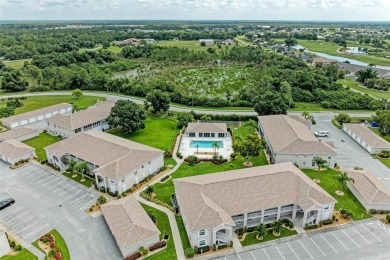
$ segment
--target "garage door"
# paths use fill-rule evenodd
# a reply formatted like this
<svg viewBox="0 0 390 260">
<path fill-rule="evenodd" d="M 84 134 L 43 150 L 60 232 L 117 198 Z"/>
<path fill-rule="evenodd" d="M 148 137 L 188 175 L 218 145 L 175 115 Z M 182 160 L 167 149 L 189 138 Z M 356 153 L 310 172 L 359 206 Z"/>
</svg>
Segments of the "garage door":
<svg viewBox="0 0 390 260">
<path fill-rule="evenodd" d="M 27 120 L 23 120 L 19 123 L 22 125 L 25 125 L 29 122 Z"/>
<path fill-rule="evenodd" d="M 65 109 L 61 109 L 60 112 L 61 113 L 65 113 L 67 111 Z"/>
<path fill-rule="evenodd" d="M 71 112 L 72 110 L 72 108 L 70 107 L 66 109 L 67 112 Z"/>
<path fill-rule="evenodd" d="M 45 113 L 45 118 L 47 118 L 51 117 L 51 113 L 47 113 L 46 115 Z"/>
<path fill-rule="evenodd" d="M 31 123 L 35 122 L 36 120 L 35 116 L 34 118 L 30 118 L 29 121 Z"/>
<path fill-rule="evenodd" d="M 17 127 L 19 125 L 18 122 L 13 123 L 11 124 L 11 128 Z"/>
<path fill-rule="evenodd" d="M 42 116 L 41 114 L 39 117 L 38 115 L 38 120 L 43 120 L 44 118 L 43 114 Z"/>
<path fill-rule="evenodd" d="M 52 114 L 53 116 L 57 114 L 58 112 L 59 111 L 54 111 Z"/>
</svg>

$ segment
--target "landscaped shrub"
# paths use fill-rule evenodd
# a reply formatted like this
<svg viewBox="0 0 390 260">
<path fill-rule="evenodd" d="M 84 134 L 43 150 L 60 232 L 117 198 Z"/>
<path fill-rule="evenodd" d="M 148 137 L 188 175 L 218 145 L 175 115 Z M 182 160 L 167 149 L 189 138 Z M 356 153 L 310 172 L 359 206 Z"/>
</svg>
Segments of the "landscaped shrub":
<svg viewBox="0 0 390 260">
<path fill-rule="evenodd" d="M 216 244 L 213 244 L 212 249 L 212 251 L 216 251 L 217 247 Z"/>
<path fill-rule="evenodd" d="M 382 150 L 384 151 L 382 151 L 377 155 L 381 158 L 390 158 L 390 151 Z"/>
<path fill-rule="evenodd" d="M 185 159 L 186 163 L 187 161 L 189 165 L 192 166 L 198 163 L 199 161 L 197 156 L 193 155 L 192 155 Z"/>
<path fill-rule="evenodd" d="M 194 249 L 190 248 L 186 248 L 188 249 L 185 249 L 185 254 L 187 258 L 192 258 L 194 255 Z"/>
<path fill-rule="evenodd" d="M 161 166 L 159 170 L 159 172 L 161 172 L 167 169 L 167 166 L 163 165 L 165 166 Z"/>
<path fill-rule="evenodd" d="M 197 255 L 198 254 L 204 253 L 210 251 L 210 246 L 205 246 L 201 247 L 198 247 L 197 251 Z"/>
<path fill-rule="evenodd" d="M 339 210 L 340 214 L 341 215 L 345 218 L 350 219 L 348 218 L 352 218 L 353 214 L 353 213 L 346 209 L 341 209 Z"/>
<path fill-rule="evenodd" d="M 164 155 L 164 158 L 171 158 L 172 156 L 172 152 L 168 150 L 167 150 Z"/>
<path fill-rule="evenodd" d="M 42 242 L 44 243 L 48 243 L 50 240 L 46 235 L 44 238 L 43 236 Z"/>
<path fill-rule="evenodd" d="M 183 155 L 179 152 L 177 152 L 176 155 L 179 159 L 182 159 L 183 157 Z"/>
<path fill-rule="evenodd" d="M 137 252 L 123 259 L 126 260 L 134 260 L 140 258 L 142 256 L 140 252 Z"/>
<path fill-rule="evenodd" d="M 230 156 L 231 159 L 235 159 L 237 157 L 236 153 L 231 153 Z"/>
<path fill-rule="evenodd" d="M 238 228 L 238 230 L 237 228 L 235 232 L 238 234 L 236 235 L 243 235 L 244 231 L 242 228 Z"/>
<path fill-rule="evenodd" d="M 390 214 L 387 214 L 386 217 L 386 222 L 389 223 L 390 223 Z"/>
<path fill-rule="evenodd" d="M 142 255 L 146 255 L 150 252 L 149 251 L 147 248 L 141 247 L 140 246 L 139 251 Z"/>
<path fill-rule="evenodd" d="M 10 247 L 13 248 L 16 246 L 16 242 L 12 240 L 8 240 Z"/>
<path fill-rule="evenodd" d="M 246 230 L 246 232 L 253 232 L 254 231 L 256 227 L 247 227 Z"/>
<path fill-rule="evenodd" d="M 162 248 L 166 246 L 166 241 L 164 240 L 162 241 L 160 241 L 150 247 L 149 248 L 149 249 L 151 252 L 160 248 Z"/>
<path fill-rule="evenodd" d="M 142 192 L 141 191 L 140 196 L 143 198 L 150 201 L 165 207 L 171 210 L 172 211 L 174 211 L 174 207 L 170 206 L 170 205 L 155 198 L 154 198 L 151 196 L 147 194 L 145 193 L 147 192 Z"/>
<path fill-rule="evenodd" d="M 164 176 L 163 179 L 162 177 L 160 181 L 163 182 L 169 178 L 169 175 Z"/>
<path fill-rule="evenodd" d="M 230 242 L 229 246 L 232 247 L 233 247 L 233 241 L 230 241 Z"/>
<path fill-rule="evenodd" d="M 315 224 L 313 225 L 310 225 L 306 224 L 305 229 L 315 229 L 319 227 Z"/>
<path fill-rule="evenodd" d="M 333 219 L 329 219 L 322 221 L 324 225 L 329 225 L 333 223 Z"/>
<path fill-rule="evenodd" d="M 24 248 L 20 245 L 16 245 L 14 248 L 14 250 L 19 251 L 20 251 Z"/>
<path fill-rule="evenodd" d="M 228 245 L 218 245 L 218 249 L 217 247 L 218 250 L 222 249 L 227 248 Z"/>
</svg>

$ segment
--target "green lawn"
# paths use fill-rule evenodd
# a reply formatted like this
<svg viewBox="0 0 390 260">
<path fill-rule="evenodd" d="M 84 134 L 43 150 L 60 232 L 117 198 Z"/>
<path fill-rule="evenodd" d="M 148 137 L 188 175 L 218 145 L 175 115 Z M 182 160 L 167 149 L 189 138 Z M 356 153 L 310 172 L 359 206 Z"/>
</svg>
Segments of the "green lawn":
<svg viewBox="0 0 390 260">
<path fill-rule="evenodd" d="M 28 249 L 24 248 L 18 254 L 14 256 L 8 256 L 6 255 L 2 257 L 0 257 L 0 260 L 34 260 L 38 259 L 35 255 L 31 253 Z"/>
<path fill-rule="evenodd" d="M 27 97 L 27 99 L 22 101 L 24 105 L 22 107 L 15 109 L 15 114 L 19 114 L 46 107 L 61 103 L 70 103 L 80 108 L 86 108 L 95 104 L 99 100 L 106 100 L 102 97 L 90 96 L 83 96 L 77 99 L 70 95 L 60 95 L 54 96 L 35 96 Z M 0 108 L 6 106 L 7 99 L 0 99 Z"/>
<path fill-rule="evenodd" d="M 164 161 L 164 165 L 166 166 L 171 165 L 176 166 L 177 162 L 172 158 L 165 158 Z"/>
<path fill-rule="evenodd" d="M 319 185 L 333 197 L 338 201 L 335 206 L 335 209 L 343 208 L 348 210 L 352 212 L 354 220 L 359 220 L 363 218 L 367 218 L 371 216 L 365 212 L 366 210 L 347 187 L 341 189 L 344 193 L 344 195 L 340 196 L 335 193 L 335 191 L 340 189 L 340 185 L 338 181 L 335 178 L 339 172 L 332 170 L 325 170 L 320 172 L 319 177 L 320 181 Z M 317 171 L 315 170 L 303 169 L 302 171 L 312 179 L 317 178 Z"/>
<path fill-rule="evenodd" d="M 77 173 L 73 173 L 65 172 L 63 175 L 89 188 L 90 187 L 93 185 L 94 180 L 85 175 L 84 176 L 85 181 L 83 182 L 81 182 L 81 174 Z M 74 178 L 73 179 L 72 175 L 76 174 L 77 176 Z"/>
<path fill-rule="evenodd" d="M 178 225 L 178 227 L 180 234 L 182 245 L 184 250 L 191 247 L 190 241 L 189 241 L 186 230 L 184 224 L 184 223 L 181 216 L 176 216 L 176 220 Z"/>
<path fill-rule="evenodd" d="M 23 68 L 25 60 L 26 61 L 31 62 L 32 59 L 19 59 L 19 60 L 3 61 L 3 63 L 7 66 L 8 66 L 14 69 L 19 69 Z"/>
<path fill-rule="evenodd" d="M 390 159 L 383 158 L 379 158 L 378 156 L 378 160 L 382 162 L 383 164 L 389 168 L 390 168 Z"/>
<path fill-rule="evenodd" d="M 43 148 L 49 145 L 57 142 L 61 140 L 57 137 L 51 136 L 50 134 L 46 133 L 42 133 L 38 136 L 24 141 L 22 142 L 24 143 L 35 148 L 36 150 L 36 154 L 39 160 L 45 160 L 47 159 L 45 151 Z"/>
<path fill-rule="evenodd" d="M 359 86 L 360 83 L 350 78 L 347 78 L 343 79 L 339 79 L 337 82 L 345 86 L 351 87 L 350 88 L 366 94 L 368 94 L 374 97 L 381 98 L 390 98 L 390 92 L 388 91 L 381 91 L 373 89 L 366 88 Z"/>
<path fill-rule="evenodd" d="M 165 119 L 149 115 L 148 115 L 146 119 L 146 125 L 145 129 L 139 130 L 129 135 L 121 133 L 119 129 L 113 129 L 108 132 L 117 136 L 137 142 L 157 148 L 163 150 L 171 150 L 174 144 L 175 138 L 179 131 L 177 128 L 177 122 L 172 119 Z"/>
<path fill-rule="evenodd" d="M 122 47 L 116 46 L 111 46 L 106 49 L 108 50 L 116 54 L 117 54 L 121 53 L 122 49 Z"/>
<path fill-rule="evenodd" d="M 254 232 L 248 233 L 243 241 L 241 241 L 242 246 L 247 246 L 255 244 L 269 241 L 278 239 L 290 236 L 295 235 L 298 233 L 294 230 L 290 230 L 285 228 L 283 228 L 281 232 L 280 236 L 274 236 L 272 233 L 272 229 L 268 230 L 268 235 L 262 240 L 256 240 L 257 232 Z"/>
<path fill-rule="evenodd" d="M 378 65 L 382 65 L 389 66 L 390 64 L 390 59 L 382 57 L 380 57 L 369 55 L 360 55 L 348 54 L 337 52 L 337 50 L 341 47 L 336 44 L 318 40 L 319 41 L 302 40 L 298 40 L 298 43 L 309 50 L 310 51 L 321 52 L 329 55 L 338 56 L 346 58 L 353 59 L 367 63 L 372 63 Z M 354 47 L 358 47 L 358 45 L 353 43 L 349 45 L 347 43 L 347 47 L 349 46 Z"/>
<path fill-rule="evenodd" d="M 177 171 L 172 174 L 173 179 L 193 176 L 226 171 L 239 169 L 244 168 L 243 163 L 246 160 L 240 156 L 235 159 L 231 161 L 221 165 L 215 165 L 211 163 L 205 162 L 200 163 L 196 165 L 192 166 L 186 163 L 182 164 Z M 156 194 L 156 198 L 172 206 L 170 199 L 172 194 L 174 194 L 174 188 L 172 178 L 165 183 L 158 183 L 153 186 L 154 190 Z M 250 158 L 250 161 L 256 166 L 266 165 L 266 159 L 264 153 L 261 153 L 261 156 L 255 157 Z"/>
<path fill-rule="evenodd" d="M 328 111 L 341 112 L 369 112 L 369 110 L 347 110 L 329 109 L 323 108 L 320 104 L 316 103 L 300 102 L 294 102 L 295 106 L 294 108 L 287 109 L 289 110 L 287 111 L 294 112 L 306 111 L 311 112 Z"/>
<path fill-rule="evenodd" d="M 157 226 L 161 233 L 160 238 L 160 239 L 165 235 L 163 234 L 168 234 L 169 238 L 167 242 L 167 248 L 164 250 L 147 258 L 149 260 L 166 260 L 177 259 L 174 242 L 172 234 L 168 216 L 165 213 L 154 208 L 144 204 L 141 204 L 144 209 L 148 212 L 152 213 L 156 216 L 157 222 Z"/>
<path fill-rule="evenodd" d="M 155 45 L 160 46 L 167 47 L 171 47 L 186 48 L 190 50 L 202 51 L 206 51 L 209 48 L 218 49 L 217 45 L 209 46 L 201 46 L 198 40 L 190 41 L 176 41 L 170 40 L 172 41 L 162 41 L 155 43 Z"/>
<path fill-rule="evenodd" d="M 48 232 L 54 236 L 56 246 L 58 247 L 61 252 L 62 258 L 64 260 L 70 260 L 70 255 L 69 250 L 64 239 L 63 238 L 59 233 L 58 231 L 54 229 L 54 230 Z M 39 247 L 38 242 L 39 239 L 32 243 L 36 248 L 43 252 L 45 252 Z"/>
</svg>

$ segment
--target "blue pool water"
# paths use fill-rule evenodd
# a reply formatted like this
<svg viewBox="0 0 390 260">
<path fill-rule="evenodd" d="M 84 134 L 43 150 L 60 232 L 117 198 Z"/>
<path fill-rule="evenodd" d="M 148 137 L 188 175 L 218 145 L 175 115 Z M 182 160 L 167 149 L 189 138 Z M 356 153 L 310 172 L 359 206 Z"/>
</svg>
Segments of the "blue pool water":
<svg viewBox="0 0 390 260">
<path fill-rule="evenodd" d="M 190 143 L 190 148 L 196 148 L 197 145 L 199 145 L 199 148 L 212 148 L 212 143 L 213 145 L 214 141 L 204 141 L 192 140 Z M 221 141 L 217 141 L 221 149 L 222 147 L 223 149 L 223 142 Z"/>
</svg>

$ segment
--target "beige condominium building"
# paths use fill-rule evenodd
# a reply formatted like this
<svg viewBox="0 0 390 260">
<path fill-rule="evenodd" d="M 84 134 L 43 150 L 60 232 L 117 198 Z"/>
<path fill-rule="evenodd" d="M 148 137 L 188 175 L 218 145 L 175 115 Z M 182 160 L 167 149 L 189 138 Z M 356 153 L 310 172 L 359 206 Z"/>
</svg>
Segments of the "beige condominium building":
<svg viewBox="0 0 390 260">
<path fill-rule="evenodd" d="M 323 220 L 330 219 L 336 202 L 333 198 L 291 163 L 284 163 L 243 169 L 191 177 L 174 179 L 175 195 L 178 208 L 183 220 L 191 245 L 199 247 L 226 244 L 230 242 L 235 229 L 239 228 L 256 226 L 262 223 L 266 224 L 281 219 L 290 219 L 302 226 L 309 224 L 317 224 Z"/>
<path fill-rule="evenodd" d="M 0 159 L 12 165 L 22 160 L 28 160 L 36 156 L 35 149 L 35 148 L 29 146 L 15 139 L 11 139 L 1 142 L 0 143 Z"/>
<path fill-rule="evenodd" d="M 90 170 L 90 175 L 94 176 L 97 184 L 98 188 L 103 187 L 107 191 L 120 194 L 150 175 L 155 175 L 164 164 L 164 151 L 135 142 L 96 130 L 91 130 L 80 133 L 44 148 L 49 162 L 57 166 L 64 171 L 69 163 L 70 160 L 86 162 Z"/>
<path fill-rule="evenodd" d="M 259 116 L 259 131 L 261 135 L 265 140 L 267 145 L 267 152 L 270 157 L 271 163 L 291 162 L 301 168 L 316 168 L 316 164 L 314 162 L 314 157 L 320 157 L 326 160 L 331 168 L 336 162 L 336 152 L 330 145 L 325 142 L 319 140 L 303 121 L 287 115 L 271 115 L 269 116 Z"/>
</svg>

